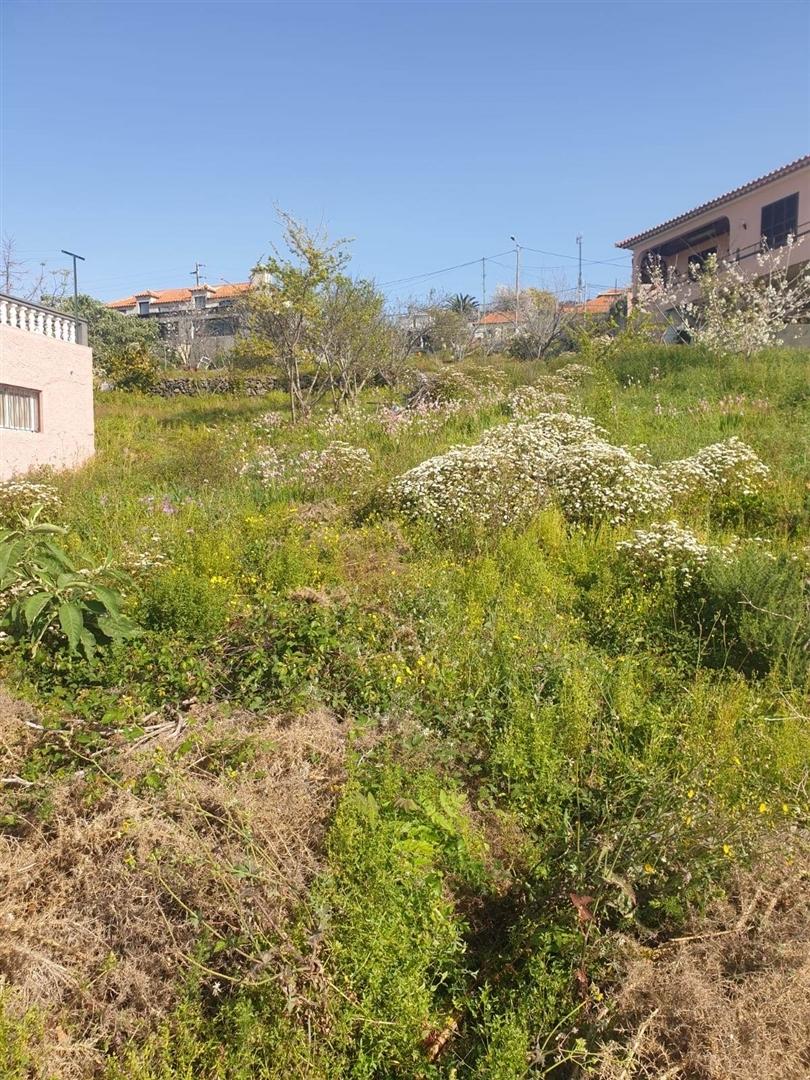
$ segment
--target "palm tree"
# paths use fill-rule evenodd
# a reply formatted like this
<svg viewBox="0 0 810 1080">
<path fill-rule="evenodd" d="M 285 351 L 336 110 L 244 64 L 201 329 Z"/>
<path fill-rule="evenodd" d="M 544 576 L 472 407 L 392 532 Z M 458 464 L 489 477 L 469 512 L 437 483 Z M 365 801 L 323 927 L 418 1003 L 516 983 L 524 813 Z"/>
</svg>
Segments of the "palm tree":
<svg viewBox="0 0 810 1080">
<path fill-rule="evenodd" d="M 468 294 L 462 294 L 458 293 L 447 300 L 447 307 L 451 310 L 459 314 L 467 316 L 472 316 L 476 314 L 479 306 L 478 300 Z"/>
</svg>

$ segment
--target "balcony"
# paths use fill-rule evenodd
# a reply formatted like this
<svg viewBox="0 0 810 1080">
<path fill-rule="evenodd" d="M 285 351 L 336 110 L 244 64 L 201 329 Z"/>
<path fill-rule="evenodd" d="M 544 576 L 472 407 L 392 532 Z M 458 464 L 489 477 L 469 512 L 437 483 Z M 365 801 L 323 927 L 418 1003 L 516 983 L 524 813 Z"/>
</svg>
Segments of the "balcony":
<svg viewBox="0 0 810 1080">
<path fill-rule="evenodd" d="M 55 309 L 0 293 L 0 326 L 6 326 L 66 342 L 83 345 L 87 345 L 87 324 Z"/>
</svg>

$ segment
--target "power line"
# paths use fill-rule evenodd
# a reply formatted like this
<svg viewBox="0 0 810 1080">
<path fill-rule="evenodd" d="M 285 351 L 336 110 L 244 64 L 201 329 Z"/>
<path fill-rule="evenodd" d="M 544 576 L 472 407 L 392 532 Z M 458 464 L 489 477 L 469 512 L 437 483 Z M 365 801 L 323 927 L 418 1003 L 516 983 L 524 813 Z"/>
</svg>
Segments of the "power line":
<svg viewBox="0 0 810 1080">
<path fill-rule="evenodd" d="M 479 264 L 482 258 L 480 256 L 463 263 L 403 278 L 381 283 L 377 286 L 380 288 L 386 288 L 394 285 L 410 283 L 436 276 L 456 270 Z M 512 254 L 512 250 L 484 256 L 487 260 L 494 260 L 505 255 Z"/>
<path fill-rule="evenodd" d="M 549 256 L 569 259 L 578 261 L 578 256 L 544 250 L 527 247 L 525 249 L 533 252 L 543 254 Z M 582 259 L 583 264 L 598 265 L 606 265 L 615 266 L 618 260 L 604 260 Z M 632 257 L 628 254 L 627 256 L 620 256 L 616 258 Z"/>
</svg>

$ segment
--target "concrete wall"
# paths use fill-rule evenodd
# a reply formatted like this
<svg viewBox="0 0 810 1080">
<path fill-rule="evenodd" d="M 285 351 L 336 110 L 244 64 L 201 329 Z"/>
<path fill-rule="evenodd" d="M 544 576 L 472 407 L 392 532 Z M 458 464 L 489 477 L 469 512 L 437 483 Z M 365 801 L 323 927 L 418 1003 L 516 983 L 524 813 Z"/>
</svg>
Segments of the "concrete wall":
<svg viewBox="0 0 810 1080">
<path fill-rule="evenodd" d="M 0 383 L 40 391 L 40 432 L 0 429 L 0 481 L 42 466 L 60 469 L 76 467 L 94 454 L 94 433 L 92 352 L 90 348 L 6 325 L 0 325 Z"/>
</svg>

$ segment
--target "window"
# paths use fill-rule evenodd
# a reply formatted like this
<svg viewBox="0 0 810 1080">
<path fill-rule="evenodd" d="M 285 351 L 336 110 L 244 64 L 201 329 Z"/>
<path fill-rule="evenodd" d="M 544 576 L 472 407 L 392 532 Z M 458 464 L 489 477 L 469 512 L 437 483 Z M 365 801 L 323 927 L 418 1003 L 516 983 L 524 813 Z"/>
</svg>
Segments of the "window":
<svg viewBox="0 0 810 1080">
<path fill-rule="evenodd" d="M 0 428 L 36 432 L 40 431 L 40 395 L 39 391 L 8 385 L 0 385 Z"/>
<path fill-rule="evenodd" d="M 139 315 L 143 316 L 149 314 L 150 306 L 150 300 L 142 300 L 138 302 Z"/>
<path fill-rule="evenodd" d="M 703 269 L 706 261 L 709 256 L 717 256 L 718 251 L 717 247 L 711 247 L 694 254 L 690 254 L 688 258 L 688 269 L 690 276 L 693 276 Z"/>
<path fill-rule="evenodd" d="M 197 310 L 204 310 L 206 306 L 206 298 L 205 294 L 196 294 L 194 300 L 195 298 L 195 306 Z"/>
<path fill-rule="evenodd" d="M 788 235 L 796 236 L 798 228 L 798 192 L 767 205 L 762 208 L 760 234 L 769 248 L 774 248 L 782 246 L 786 243 Z"/>
</svg>

